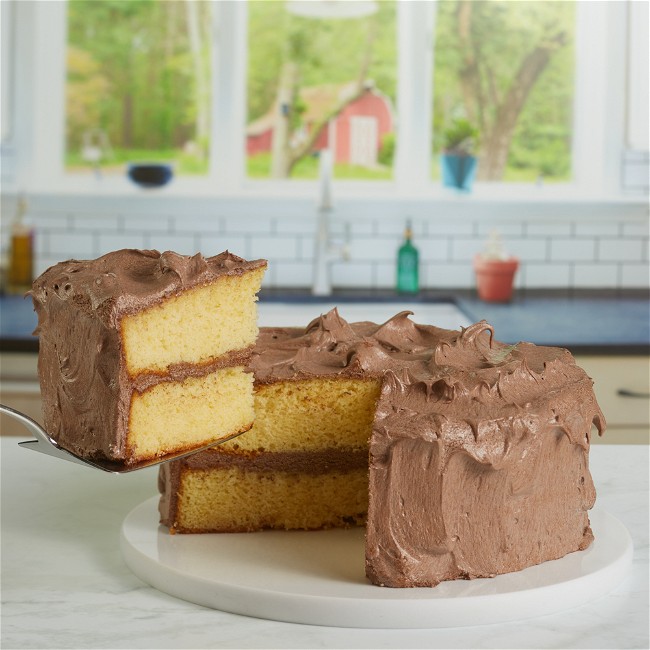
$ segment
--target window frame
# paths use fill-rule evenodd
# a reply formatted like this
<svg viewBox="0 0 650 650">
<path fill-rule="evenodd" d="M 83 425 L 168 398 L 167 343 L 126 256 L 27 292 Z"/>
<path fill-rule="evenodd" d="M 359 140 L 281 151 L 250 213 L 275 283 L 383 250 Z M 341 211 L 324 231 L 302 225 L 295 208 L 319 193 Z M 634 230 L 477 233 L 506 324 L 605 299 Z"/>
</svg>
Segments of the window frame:
<svg viewBox="0 0 650 650">
<path fill-rule="evenodd" d="M 621 196 L 624 189 L 622 169 L 626 154 L 626 110 L 628 3 L 584 2 L 576 1 L 576 82 L 572 160 L 574 182 L 543 188 L 517 183 L 477 183 L 473 194 L 462 198 L 471 202 L 473 197 L 501 201 L 506 194 L 540 200 L 567 197 Z M 11 0 L 15 30 L 11 65 L 17 80 L 12 97 L 14 128 L 11 139 L 2 142 L 2 162 L 9 167 L 2 180 L 20 190 L 128 195 L 138 191 L 124 177 L 100 180 L 64 171 L 66 13 L 67 2 L 24 3 Z M 164 191 L 173 194 L 199 194 L 205 196 L 263 196 L 300 197 L 315 196 L 315 181 L 249 179 L 246 174 L 245 145 L 247 45 L 247 2 L 214 2 L 213 107 L 209 173 L 197 178 L 179 177 Z M 398 3 L 398 34 L 397 143 L 392 181 L 335 180 L 337 196 L 360 198 L 369 193 L 403 199 L 449 197 L 444 188 L 430 178 L 433 67 L 433 44 L 435 25 L 435 0 Z"/>
</svg>

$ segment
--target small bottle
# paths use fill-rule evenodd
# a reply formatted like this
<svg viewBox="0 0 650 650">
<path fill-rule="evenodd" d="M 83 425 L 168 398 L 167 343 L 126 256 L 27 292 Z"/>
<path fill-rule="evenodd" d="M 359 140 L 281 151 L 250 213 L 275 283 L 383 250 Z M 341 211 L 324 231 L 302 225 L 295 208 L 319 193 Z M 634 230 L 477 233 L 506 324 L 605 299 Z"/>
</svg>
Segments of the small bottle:
<svg viewBox="0 0 650 650">
<path fill-rule="evenodd" d="M 23 293 L 31 289 L 33 278 L 33 231 L 25 224 L 23 220 L 27 210 L 27 201 L 21 196 L 18 201 L 16 216 L 12 225 L 10 244 L 9 261 L 7 273 L 7 285 L 8 293 Z"/>
<path fill-rule="evenodd" d="M 410 221 L 407 221 L 404 236 L 404 242 L 398 251 L 397 262 L 397 291 L 400 293 L 417 293 L 419 289 L 419 254 L 417 249 L 412 242 L 412 231 Z"/>
</svg>

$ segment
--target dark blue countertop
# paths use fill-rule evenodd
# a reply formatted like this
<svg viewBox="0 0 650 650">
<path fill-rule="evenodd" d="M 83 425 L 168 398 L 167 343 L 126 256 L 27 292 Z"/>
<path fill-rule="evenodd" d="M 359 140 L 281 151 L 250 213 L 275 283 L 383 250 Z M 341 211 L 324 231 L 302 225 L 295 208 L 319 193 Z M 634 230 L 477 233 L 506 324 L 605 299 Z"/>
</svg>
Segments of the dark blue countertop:
<svg viewBox="0 0 650 650">
<path fill-rule="evenodd" d="M 530 291 L 516 295 L 510 304 L 490 304 L 478 300 L 472 291 L 459 291 L 449 294 L 430 291 L 408 299 L 388 291 L 347 290 L 336 292 L 324 301 L 329 302 L 397 301 L 453 302 L 473 321 L 484 319 L 494 326 L 498 339 L 508 343 L 515 343 L 522 340 L 544 345 L 567 347 L 575 353 L 608 354 L 648 354 L 650 350 L 650 303 L 647 292 L 637 291 L 603 292 L 589 291 L 575 292 Z M 38 351 L 38 340 L 32 333 L 38 323 L 30 299 L 19 296 L 0 296 L 0 351 Z M 317 303 L 324 300 L 306 295 L 303 291 L 273 289 L 262 291 L 261 300 Z"/>
</svg>

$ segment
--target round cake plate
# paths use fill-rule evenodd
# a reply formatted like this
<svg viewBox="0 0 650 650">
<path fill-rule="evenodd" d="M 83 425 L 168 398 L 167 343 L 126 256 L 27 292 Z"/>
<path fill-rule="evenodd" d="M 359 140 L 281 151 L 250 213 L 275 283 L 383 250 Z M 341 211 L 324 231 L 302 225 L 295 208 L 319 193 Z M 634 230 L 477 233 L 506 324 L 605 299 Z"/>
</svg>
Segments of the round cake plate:
<svg viewBox="0 0 650 650">
<path fill-rule="evenodd" d="M 121 533 L 121 550 L 126 563 L 136 576 L 160 591 L 193 603 L 228 612 L 279 621 L 328 626 L 368 628 L 439 628 L 499 623 L 555 613 L 599 598 L 614 588 L 625 578 L 632 561 L 632 542 L 626 527 L 609 513 L 595 508 L 589 515 L 596 540 L 588 549 L 514 573 L 493 578 L 444 582 L 434 588 L 391 589 L 371 585 L 364 575 L 364 528 L 317 531 L 270 531 L 236 534 L 170 535 L 167 529 L 158 525 L 157 497 L 153 497 L 133 509 L 124 520 Z"/>
</svg>

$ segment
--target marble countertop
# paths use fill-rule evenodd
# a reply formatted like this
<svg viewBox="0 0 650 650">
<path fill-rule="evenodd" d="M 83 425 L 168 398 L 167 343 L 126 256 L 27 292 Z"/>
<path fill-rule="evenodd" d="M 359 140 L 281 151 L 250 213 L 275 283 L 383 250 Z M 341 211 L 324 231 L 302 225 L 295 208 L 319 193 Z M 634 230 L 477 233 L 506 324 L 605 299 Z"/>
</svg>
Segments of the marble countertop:
<svg viewBox="0 0 650 650">
<path fill-rule="evenodd" d="M 2 497 L 2 648 L 446 648 L 648 648 L 648 496 L 649 452 L 648 446 L 593 446 L 590 465 L 598 493 L 598 505 L 625 523 L 634 541 L 634 562 L 629 576 L 609 595 L 561 614 L 496 625 L 428 630 L 363 630 L 296 625 L 240 616 L 200 607 L 161 593 L 138 580 L 125 565 L 119 550 L 120 524 L 131 509 L 156 493 L 156 469 L 120 476 L 107 475 L 19 448 L 16 438 L 0 438 Z"/>
</svg>

